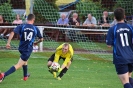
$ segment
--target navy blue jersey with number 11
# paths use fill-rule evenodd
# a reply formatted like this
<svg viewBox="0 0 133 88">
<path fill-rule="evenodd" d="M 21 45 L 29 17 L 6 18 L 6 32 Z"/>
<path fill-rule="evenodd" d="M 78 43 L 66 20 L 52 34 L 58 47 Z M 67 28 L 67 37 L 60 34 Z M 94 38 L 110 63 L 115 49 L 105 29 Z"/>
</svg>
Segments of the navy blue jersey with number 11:
<svg viewBox="0 0 133 88">
<path fill-rule="evenodd" d="M 20 35 L 20 39 L 19 50 L 22 51 L 32 51 L 33 47 L 33 43 L 35 39 L 36 35 L 40 40 L 41 37 L 42 39 L 42 37 L 38 28 L 35 26 L 31 24 L 25 24 L 17 26 L 14 30 L 14 32 Z"/>
<path fill-rule="evenodd" d="M 132 42 L 133 38 L 133 27 L 125 23 L 118 23 L 118 24 L 110 28 L 107 35 L 106 41 L 107 45 L 112 45 L 113 47 L 113 63 L 116 64 L 122 64 L 133 63 L 133 40 Z"/>
</svg>

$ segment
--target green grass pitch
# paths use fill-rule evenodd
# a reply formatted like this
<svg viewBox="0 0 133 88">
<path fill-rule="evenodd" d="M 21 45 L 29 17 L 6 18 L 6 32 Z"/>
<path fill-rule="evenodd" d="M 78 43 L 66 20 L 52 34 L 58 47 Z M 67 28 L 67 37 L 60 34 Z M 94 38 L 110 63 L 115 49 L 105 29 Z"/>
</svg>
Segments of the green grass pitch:
<svg viewBox="0 0 133 88">
<path fill-rule="evenodd" d="M 29 60 L 28 65 L 28 71 L 31 75 L 29 79 L 27 81 L 23 81 L 22 79 L 23 77 L 23 73 L 22 68 L 18 70 L 14 73 L 6 77 L 5 80 L 1 83 L 0 84 L 0 88 L 122 88 L 122 85 L 117 76 L 115 71 L 114 66 L 110 60 L 101 60 L 95 59 L 97 60 L 91 59 L 78 59 L 78 58 L 74 56 L 74 61 L 73 61 L 71 66 L 67 73 L 64 75 L 61 81 L 57 80 L 53 78 L 52 74 L 49 73 L 46 64 L 47 66 L 47 60 L 51 53 L 46 54 L 46 56 L 44 52 L 42 53 L 40 53 L 32 54 Z M 0 52 L 0 71 L 2 71 L 2 72 L 7 70 L 13 65 L 17 63 L 19 56 L 19 55 L 17 52 L 16 54 L 13 52 L 5 52 L 7 53 L 2 52 L 1 54 Z M 61 60 L 60 64 L 62 62 Z"/>
</svg>

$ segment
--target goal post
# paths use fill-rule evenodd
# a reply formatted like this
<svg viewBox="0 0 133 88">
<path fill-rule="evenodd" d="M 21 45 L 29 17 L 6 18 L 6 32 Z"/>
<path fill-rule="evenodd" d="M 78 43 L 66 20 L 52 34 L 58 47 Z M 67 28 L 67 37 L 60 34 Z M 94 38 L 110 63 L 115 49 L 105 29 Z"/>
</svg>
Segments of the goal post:
<svg viewBox="0 0 133 88">
<path fill-rule="evenodd" d="M 106 40 L 106 36 L 108 29 L 101 29 L 100 27 L 92 28 L 83 28 L 72 26 L 71 27 L 65 26 L 55 26 L 57 25 L 51 26 L 47 26 L 43 25 L 45 26 L 36 26 L 39 28 L 40 32 L 44 39 L 44 41 L 39 44 L 39 51 L 42 52 L 54 52 L 57 47 L 61 44 L 65 42 L 69 43 L 73 46 L 74 50 L 76 59 L 77 58 L 87 58 L 92 59 L 90 58 L 99 59 L 107 59 L 112 60 L 112 55 L 111 51 L 113 50 L 107 48 L 105 41 Z M 5 46 L 7 42 L 8 36 L 7 36 L 2 37 L 1 35 L 0 40 L 0 51 L 2 50 L 6 50 Z M 12 46 L 11 50 L 17 50 L 19 44 L 19 40 L 18 38 L 14 38 L 11 42 L 11 46 Z M 0 26 L 0 30 L 4 28 L 6 30 L 11 29 L 13 30 L 16 26 Z M 80 54 L 80 56 L 78 55 L 76 54 Z"/>
</svg>

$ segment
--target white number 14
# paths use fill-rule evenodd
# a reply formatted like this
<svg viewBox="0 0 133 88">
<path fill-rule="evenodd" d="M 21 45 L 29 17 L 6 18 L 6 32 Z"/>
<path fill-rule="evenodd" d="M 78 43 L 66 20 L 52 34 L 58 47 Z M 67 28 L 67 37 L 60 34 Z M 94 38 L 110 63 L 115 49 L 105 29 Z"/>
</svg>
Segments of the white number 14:
<svg viewBox="0 0 133 88">
<path fill-rule="evenodd" d="M 27 36 L 27 32 L 24 32 L 24 35 L 25 41 L 28 40 L 30 41 L 32 39 L 33 33 L 34 32 L 30 32 Z"/>
</svg>

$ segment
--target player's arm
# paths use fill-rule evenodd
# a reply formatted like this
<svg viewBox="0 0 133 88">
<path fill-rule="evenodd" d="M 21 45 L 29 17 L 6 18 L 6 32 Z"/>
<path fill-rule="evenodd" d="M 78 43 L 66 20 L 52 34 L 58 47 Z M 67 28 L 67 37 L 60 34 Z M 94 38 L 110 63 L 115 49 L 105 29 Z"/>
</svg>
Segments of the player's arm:
<svg viewBox="0 0 133 88">
<path fill-rule="evenodd" d="M 67 65 L 68 63 L 71 59 L 69 56 L 67 57 L 66 58 L 61 67 L 63 70 Z"/>
<path fill-rule="evenodd" d="M 55 54 L 54 61 L 52 61 L 58 63 L 59 59 L 61 53 L 58 51 L 56 51 Z"/>
<path fill-rule="evenodd" d="M 7 42 L 6 47 L 8 50 L 10 47 L 10 43 L 15 33 L 19 34 L 20 32 L 19 33 L 20 29 L 22 29 L 20 25 L 16 27 L 10 34 Z"/>
<path fill-rule="evenodd" d="M 62 68 L 59 68 L 58 72 L 61 72 L 67 65 L 67 64 L 70 60 L 71 59 L 67 57 L 61 67 Z"/>
<path fill-rule="evenodd" d="M 34 42 L 34 45 L 36 45 L 44 40 L 43 39 L 43 38 L 38 28 L 36 26 L 37 34 L 38 39 L 39 37 L 38 41 Z"/>
<path fill-rule="evenodd" d="M 107 34 L 106 41 L 107 47 L 112 47 L 113 45 L 114 39 L 113 41 L 114 37 L 112 28 L 110 28 Z"/>
<path fill-rule="evenodd" d="M 13 30 L 10 34 L 10 35 L 7 42 L 6 47 L 8 50 L 10 47 L 10 43 L 14 35 L 14 34 Z"/>
<path fill-rule="evenodd" d="M 37 40 L 39 41 L 34 42 L 34 45 L 36 45 L 44 40 L 42 39 L 44 38 L 40 38 L 40 39 Z"/>
</svg>

